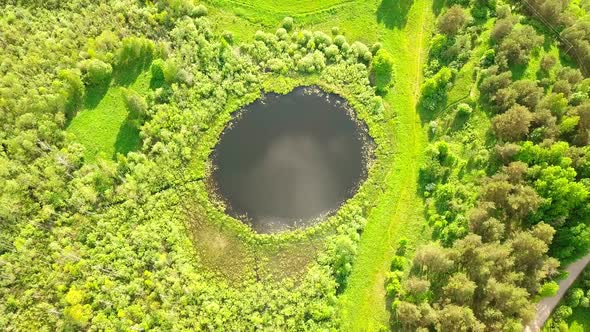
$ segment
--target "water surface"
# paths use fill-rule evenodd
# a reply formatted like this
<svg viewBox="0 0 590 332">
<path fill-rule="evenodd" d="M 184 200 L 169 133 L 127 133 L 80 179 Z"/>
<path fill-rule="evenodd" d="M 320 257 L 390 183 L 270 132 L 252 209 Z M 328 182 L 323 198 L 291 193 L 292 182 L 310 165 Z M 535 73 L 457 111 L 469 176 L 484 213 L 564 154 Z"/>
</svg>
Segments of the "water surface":
<svg viewBox="0 0 590 332">
<path fill-rule="evenodd" d="M 222 134 L 213 154 L 213 182 L 216 192 L 226 203 L 229 214 L 251 225 L 259 233 L 270 233 L 314 223 L 335 210 L 347 199 L 353 196 L 365 174 L 370 142 L 365 126 L 354 118 L 354 113 L 343 98 L 322 91 L 316 87 L 299 87 L 287 95 L 270 94 L 240 110 Z"/>
</svg>

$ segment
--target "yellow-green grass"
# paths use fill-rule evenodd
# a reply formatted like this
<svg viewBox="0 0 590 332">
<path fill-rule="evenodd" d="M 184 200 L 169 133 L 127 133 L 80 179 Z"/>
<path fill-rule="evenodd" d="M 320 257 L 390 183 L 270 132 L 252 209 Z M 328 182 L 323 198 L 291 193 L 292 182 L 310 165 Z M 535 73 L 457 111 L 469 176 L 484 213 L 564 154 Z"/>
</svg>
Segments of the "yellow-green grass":
<svg viewBox="0 0 590 332">
<path fill-rule="evenodd" d="M 385 127 L 394 152 L 388 157 L 386 174 L 382 183 L 382 192 L 371 199 L 375 202 L 360 240 L 352 272 L 347 285 L 339 300 L 339 315 L 343 331 L 374 331 L 388 324 L 389 318 L 385 290 L 386 275 L 399 238 L 407 238 L 413 246 L 430 239 L 430 231 L 424 218 L 423 201 L 418 193 L 418 176 L 427 142 L 426 124 L 428 116 L 422 117 L 416 108 L 420 92 L 423 65 L 427 56 L 428 41 L 434 24 L 434 12 L 440 10 L 440 1 L 424 0 L 375 0 L 351 2 L 341 1 L 336 6 L 334 1 L 319 2 L 301 1 L 299 7 L 291 1 L 242 1 L 253 5 L 248 7 L 224 0 L 209 0 L 210 12 L 217 29 L 232 31 L 237 40 L 248 40 L 257 29 L 271 31 L 277 28 L 285 15 L 294 17 L 296 26 L 312 30 L 321 30 L 329 34 L 332 27 L 337 26 L 350 42 L 358 40 L 370 45 L 378 41 L 396 58 L 396 83 L 394 88 L 384 96 L 387 106 Z M 293 8 L 289 15 L 282 8 Z"/>
<path fill-rule="evenodd" d="M 432 0 L 415 0 L 407 12 L 407 24 L 401 27 L 385 30 L 382 37 L 383 45 L 396 57 L 396 88 L 384 97 L 390 107 L 388 129 L 394 143 L 396 153 L 391 158 L 391 168 L 383 184 L 385 193 L 377 199 L 377 206 L 369 217 L 367 225 L 361 237 L 358 252 L 348 286 L 341 298 L 341 307 L 342 331 L 375 331 L 389 323 L 389 314 L 384 287 L 391 260 L 400 238 L 405 237 L 413 244 L 428 240 L 430 233 L 423 215 L 424 208 L 422 199 L 418 194 L 418 175 L 423 159 L 423 152 L 427 142 L 426 128 L 422 125 L 426 120 L 421 118 L 416 108 L 422 80 L 422 70 L 434 19 Z"/>
<path fill-rule="evenodd" d="M 76 141 L 85 146 L 85 158 L 89 161 L 93 161 L 99 155 L 105 158 L 112 158 L 118 153 L 125 154 L 136 149 L 140 145 L 139 130 L 127 122 L 128 112 L 125 103 L 123 93 L 124 87 L 117 85 L 111 85 L 106 92 L 100 90 L 100 87 L 87 89 L 85 106 L 72 121 L 66 130 L 73 134 Z M 143 71 L 137 77 L 127 88 L 131 89 L 145 96 L 150 88 L 151 71 Z"/>
</svg>

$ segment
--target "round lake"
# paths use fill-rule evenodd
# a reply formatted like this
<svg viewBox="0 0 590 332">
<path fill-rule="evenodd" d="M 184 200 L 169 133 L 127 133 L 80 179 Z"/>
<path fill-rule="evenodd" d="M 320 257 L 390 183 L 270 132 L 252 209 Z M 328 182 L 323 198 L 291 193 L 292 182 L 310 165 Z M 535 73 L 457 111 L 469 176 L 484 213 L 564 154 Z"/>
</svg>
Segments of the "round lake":
<svg viewBox="0 0 590 332">
<path fill-rule="evenodd" d="M 366 130 L 366 126 L 356 119 L 352 110 L 344 99 L 336 95 L 326 93 L 316 87 L 300 87 L 285 95 L 268 94 L 238 112 L 222 134 L 213 154 L 213 184 L 217 195 L 226 203 L 229 214 L 251 225 L 254 230 L 260 233 L 271 233 L 312 224 L 334 211 L 346 200 L 352 197 L 365 176 L 371 141 Z"/>
</svg>

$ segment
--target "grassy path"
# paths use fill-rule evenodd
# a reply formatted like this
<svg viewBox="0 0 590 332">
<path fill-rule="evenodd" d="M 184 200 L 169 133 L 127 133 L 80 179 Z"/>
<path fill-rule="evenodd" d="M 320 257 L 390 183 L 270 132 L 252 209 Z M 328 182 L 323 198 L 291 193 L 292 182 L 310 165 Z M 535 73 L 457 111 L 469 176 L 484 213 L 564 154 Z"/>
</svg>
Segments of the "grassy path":
<svg viewBox="0 0 590 332">
<path fill-rule="evenodd" d="M 434 16 L 432 12 L 432 0 L 415 0 L 407 15 L 407 24 L 401 29 L 388 30 L 383 37 L 383 45 L 395 55 L 397 63 L 397 81 L 395 89 L 387 95 L 386 100 L 391 107 L 389 111 L 388 129 L 395 146 L 395 154 L 391 156 L 393 166 L 387 175 L 383 185 L 384 193 L 379 199 L 369 218 L 359 244 L 359 249 L 347 287 L 340 300 L 342 331 L 376 331 L 388 325 L 389 317 L 386 301 L 384 285 L 390 262 L 399 239 L 406 236 L 412 244 L 430 236 L 423 215 L 423 202 L 418 193 L 417 183 L 419 170 L 422 162 L 424 149 L 427 143 L 427 135 L 416 108 L 419 96 L 423 61 L 426 56 L 429 35 Z"/>
</svg>

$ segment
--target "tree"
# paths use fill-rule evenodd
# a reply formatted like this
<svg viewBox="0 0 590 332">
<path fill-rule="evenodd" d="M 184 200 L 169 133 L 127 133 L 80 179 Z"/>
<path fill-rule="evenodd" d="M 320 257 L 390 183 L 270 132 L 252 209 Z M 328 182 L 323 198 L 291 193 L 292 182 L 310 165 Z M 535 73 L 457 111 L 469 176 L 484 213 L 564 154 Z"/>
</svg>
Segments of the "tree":
<svg viewBox="0 0 590 332">
<path fill-rule="evenodd" d="M 527 25 L 514 28 L 506 37 L 504 37 L 499 47 L 499 54 L 506 57 L 509 65 L 520 64 L 524 64 L 528 61 L 531 50 L 539 45 L 543 43 L 544 38 L 536 33 L 533 27 Z"/>
<path fill-rule="evenodd" d="M 414 304 L 409 302 L 403 301 L 397 301 L 392 305 L 394 305 L 396 318 L 404 327 L 408 329 L 417 327 L 422 317 L 422 315 L 418 307 Z"/>
<path fill-rule="evenodd" d="M 71 121 L 74 117 L 83 104 L 85 92 L 84 85 L 78 71 L 66 70 L 62 70 L 59 74 L 59 78 L 63 80 L 64 84 L 64 88 L 62 93 L 64 97 L 66 114 L 65 115 L 67 121 Z"/>
<path fill-rule="evenodd" d="M 491 33 L 491 38 L 496 41 L 498 42 L 508 35 L 509 35 L 512 30 L 514 26 L 514 20 L 512 17 L 504 18 L 497 20 Z"/>
<path fill-rule="evenodd" d="M 515 141 L 520 139 L 527 135 L 529 132 L 530 125 L 533 117 L 529 110 L 525 106 L 516 105 L 506 112 L 495 117 L 494 116 L 492 127 L 495 133 L 501 140 L 508 141 Z"/>
<path fill-rule="evenodd" d="M 446 250 L 438 245 L 434 244 L 430 244 L 422 247 L 417 250 L 414 256 L 413 265 L 421 274 L 430 274 L 434 275 L 443 273 L 449 270 L 452 265 L 452 261 L 448 257 Z"/>
<path fill-rule="evenodd" d="M 337 238 L 332 249 L 332 257 L 334 257 L 333 266 L 335 278 L 338 283 L 340 287 L 344 287 L 348 276 L 352 270 L 352 264 L 353 258 L 356 252 L 356 246 L 350 238 L 349 236 L 342 235 L 337 237 Z"/>
<path fill-rule="evenodd" d="M 376 54 L 373 60 L 371 69 L 371 73 L 373 77 L 377 90 L 381 92 L 386 92 L 391 85 L 394 81 L 394 60 L 391 54 L 384 49 L 380 49 Z"/>
<path fill-rule="evenodd" d="M 471 308 L 451 304 L 444 306 L 442 310 L 439 313 L 439 322 L 436 329 L 441 332 L 466 331 L 474 331 L 472 332 L 484 331 L 485 325 L 480 322 L 475 316 Z"/>
<path fill-rule="evenodd" d="M 461 272 L 457 272 L 450 277 L 446 284 L 443 288 L 444 295 L 453 303 L 460 305 L 470 305 L 473 300 L 474 293 L 477 287 L 476 283 L 470 280 L 466 274 Z"/>
<path fill-rule="evenodd" d="M 534 184 L 536 190 L 545 200 L 536 215 L 536 219 L 554 223 L 561 222 L 568 220 L 571 215 L 576 213 L 576 211 L 584 206 L 589 194 L 588 188 L 581 183 L 575 181 L 576 177 L 576 172 L 572 167 L 564 168 L 557 166 L 549 166 L 541 169 L 540 170 Z"/>
<path fill-rule="evenodd" d="M 540 18 L 549 24 L 553 26 L 559 24 L 561 19 L 562 13 L 567 6 L 568 2 L 564 0 L 530 0 L 527 5 L 523 7 L 529 14 L 536 17 L 540 16 Z"/>
<path fill-rule="evenodd" d="M 459 5 L 453 5 L 439 18 L 438 27 L 441 32 L 448 35 L 453 35 L 457 34 L 459 30 L 463 28 L 467 21 L 468 17 L 463 8 Z"/>
<path fill-rule="evenodd" d="M 469 213 L 469 223 L 470 231 L 480 236 L 484 242 L 493 242 L 501 240 L 504 238 L 505 226 L 501 221 L 491 216 L 489 211 L 493 209 L 493 205 L 483 203 L 481 206 L 473 208 Z"/>
</svg>

